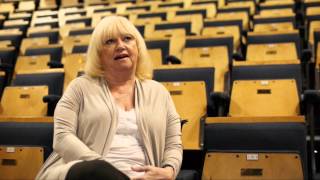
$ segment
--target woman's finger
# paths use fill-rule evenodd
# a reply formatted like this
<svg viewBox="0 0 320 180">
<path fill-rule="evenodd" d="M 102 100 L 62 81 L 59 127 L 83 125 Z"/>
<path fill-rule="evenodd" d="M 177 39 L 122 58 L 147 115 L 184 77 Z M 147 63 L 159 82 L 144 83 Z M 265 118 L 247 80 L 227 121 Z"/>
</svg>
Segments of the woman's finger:
<svg viewBox="0 0 320 180">
<path fill-rule="evenodd" d="M 150 170 L 150 167 L 148 166 L 133 166 L 130 168 L 134 171 L 139 172 L 145 172 Z"/>
</svg>

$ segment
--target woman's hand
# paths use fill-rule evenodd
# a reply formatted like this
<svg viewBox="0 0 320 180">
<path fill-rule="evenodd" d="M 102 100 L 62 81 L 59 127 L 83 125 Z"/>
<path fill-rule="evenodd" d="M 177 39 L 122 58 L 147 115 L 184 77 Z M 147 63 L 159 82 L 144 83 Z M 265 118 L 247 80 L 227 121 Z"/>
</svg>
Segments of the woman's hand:
<svg viewBox="0 0 320 180">
<path fill-rule="evenodd" d="M 145 172 L 145 174 L 140 176 L 130 178 L 132 179 L 130 180 L 173 180 L 174 178 L 174 170 L 173 168 L 168 166 L 169 167 L 162 168 L 151 166 L 133 166 L 132 169 L 133 171 L 140 172 Z"/>
</svg>

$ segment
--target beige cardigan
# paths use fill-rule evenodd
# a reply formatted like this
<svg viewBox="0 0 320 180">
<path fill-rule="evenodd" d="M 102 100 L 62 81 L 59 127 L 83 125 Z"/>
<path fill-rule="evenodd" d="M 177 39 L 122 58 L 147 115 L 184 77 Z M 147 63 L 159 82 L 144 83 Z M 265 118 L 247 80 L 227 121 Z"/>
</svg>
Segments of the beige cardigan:
<svg viewBox="0 0 320 180">
<path fill-rule="evenodd" d="M 87 160 L 102 159 L 108 152 L 117 126 L 118 114 L 116 106 L 111 99 L 111 94 L 107 86 L 106 81 L 102 78 L 95 78 L 85 75 L 72 81 L 61 99 L 57 105 L 54 116 L 54 129 L 53 152 L 45 162 L 37 176 L 36 179 L 56 179 L 64 180 L 67 173 L 70 167 L 77 162 Z M 138 128 L 141 134 L 146 152 L 148 164 L 159 167 L 166 165 L 170 165 L 174 167 L 176 176 L 179 171 L 182 159 L 182 146 L 181 139 L 180 118 L 177 113 L 169 93 L 160 83 L 152 80 L 136 80 L 135 85 L 135 107 L 137 116 Z"/>
</svg>

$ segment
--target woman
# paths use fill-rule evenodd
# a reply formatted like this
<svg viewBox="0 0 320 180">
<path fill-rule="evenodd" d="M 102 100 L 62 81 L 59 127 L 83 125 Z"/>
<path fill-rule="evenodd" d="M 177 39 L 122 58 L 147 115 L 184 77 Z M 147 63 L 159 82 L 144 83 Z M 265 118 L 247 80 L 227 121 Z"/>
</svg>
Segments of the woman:
<svg viewBox="0 0 320 180">
<path fill-rule="evenodd" d="M 174 179 L 179 171 L 182 159 L 182 152 L 180 120 L 169 93 L 160 83 L 150 80 L 152 76 L 152 68 L 144 40 L 133 24 L 123 17 L 115 16 L 111 16 L 103 18 L 93 32 L 87 55 L 87 61 L 85 69 L 85 75 L 73 80 L 57 105 L 54 116 L 54 133 L 53 152 L 44 164 L 36 179 L 80 179 L 95 179 L 116 179 L 157 179 Z"/>
</svg>

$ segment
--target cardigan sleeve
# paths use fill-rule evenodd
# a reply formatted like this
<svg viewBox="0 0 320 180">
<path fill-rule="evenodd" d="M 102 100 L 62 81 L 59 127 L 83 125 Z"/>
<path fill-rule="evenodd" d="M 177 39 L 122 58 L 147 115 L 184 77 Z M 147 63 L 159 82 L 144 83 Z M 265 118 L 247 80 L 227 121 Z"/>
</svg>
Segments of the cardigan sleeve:
<svg viewBox="0 0 320 180">
<path fill-rule="evenodd" d="M 81 79 L 77 78 L 69 86 L 63 96 L 60 100 L 56 107 L 54 115 L 54 132 L 53 149 L 63 158 L 65 162 L 69 162 L 75 160 L 92 160 L 102 158 L 99 154 L 93 151 L 78 138 L 76 134 L 77 134 L 78 115 L 80 107 L 80 105 L 83 100 L 83 94 L 81 90 Z"/>
<path fill-rule="evenodd" d="M 167 108 L 167 126 L 165 144 L 164 158 L 162 163 L 162 167 L 166 166 L 170 165 L 169 166 L 173 167 L 176 177 L 179 172 L 181 166 L 183 150 L 181 138 L 181 129 L 180 118 L 177 112 L 172 99 L 169 93 L 167 92 L 166 102 Z"/>
</svg>

